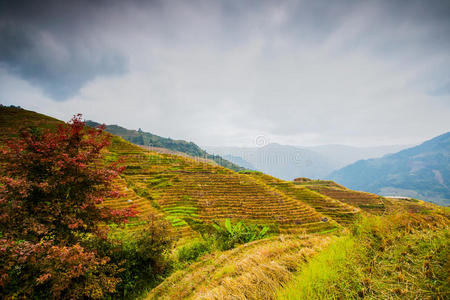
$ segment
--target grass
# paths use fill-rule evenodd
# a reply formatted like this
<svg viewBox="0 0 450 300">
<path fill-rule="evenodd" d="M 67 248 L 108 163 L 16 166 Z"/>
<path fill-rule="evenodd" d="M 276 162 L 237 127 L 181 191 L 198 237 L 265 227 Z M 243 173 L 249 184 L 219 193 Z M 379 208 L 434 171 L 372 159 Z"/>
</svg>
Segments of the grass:
<svg viewBox="0 0 450 300">
<path fill-rule="evenodd" d="M 278 293 L 278 299 L 340 299 L 339 295 L 343 294 L 349 299 L 358 298 L 358 293 L 362 288 L 359 283 L 359 275 L 352 262 L 354 261 L 358 251 L 355 247 L 356 242 L 355 239 L 349 236 L 344 236 L 337 239 L 308 263 L 296 276 L 294 281 Z"/>
<path fill-rule="evenodd" d="M 352 231 L 339 237 L 320 253 L 309 261 L 284 288 L 280 289 L 277 294 L 277 299 L 354 299 L 358 298 L 377 299 L 447 299 L 450 295 L 448 256 L 450 257 L 449 243 L 448 218 L 436 214 L 432 215 L 414 214 L 401 214 L 384 217 L 365 217 L 354 226 Z"/>
<path fill-rule="evenodd" d="M 146 299 L 273 299 L 276 290 L 291 278 L 293 272 L 307 260 L 327 245 L 332 239 L 328 236 L 306 235 L 280 235 L 242 245 L 234 249 L 222 252 L 217 251 L 205 255 L 198 261 L 174 273 L 148 294 Z"/>
</svg>

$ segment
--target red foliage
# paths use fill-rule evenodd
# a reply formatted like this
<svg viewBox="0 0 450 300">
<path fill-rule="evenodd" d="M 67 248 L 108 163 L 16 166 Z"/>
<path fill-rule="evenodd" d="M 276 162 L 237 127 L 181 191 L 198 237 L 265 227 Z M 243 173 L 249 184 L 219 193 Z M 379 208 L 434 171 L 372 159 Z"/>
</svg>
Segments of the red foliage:
<svg viewBox="0 0 450 300">
<path fill-rule="evenodd" d="M 99 258 L 95 252 L 87 250 L 78 244 L 71 246 L 61 246 L 55 245 L 51 242 L 32 243 L 28 242 L 17 242 L 0 239 L 0 275 L 0 288 L 8 287 L 9 292 L 14 291 L 14 295 L 21 297 L 33 296 L 39 298 L 69 298 L 74 299 L 86 297 L 101 299 L 108 292 L 114 292 L 115 286 L 121 281 L 114 276 L 119 272 L 118 266 L 108 263 L 109 258 Z"/>
<path fill-rule="evenodd" d="M 75 234 L 83 232 L 100 234 L 99 225 L 103 222 L 123 222 L 137 213 L 132 209 L 114 210 L 99 206 L 104 198 L 118 196 L 111 185 L 112 180 L 118 176 L 122 169 L 116 165 L 104 166 L 101 160 L 103 150 L 109 143 L 109 137 L 102 129 L 88 128 L 81 119 L 81 115 L 76 115 L 68 125 L 61 125 L 56 132 L 48 131 L 41 133 L 31 130 L 22 131 L 20 138 L 7 141 L 1 151 L 1 161 L 4 170 L 0 182 L 0 228 L 4 237 L 34 241 L 38 241 L 44 237 L 57 237 L 60 242 L 72 242 Z"/>
<path fill-rule="evenodd" d="M 93 297 L 100 295 L 104 291 L 113 291 L 119 279 L 113 278 L 115 265 L 106 264 L 108 257 L 99 258 L 95 252 L 84 249 L 79 243 L 80 237 L 89 234 L 104 238 L 107 231 L 104 224 L 125 222 L 137 213 L 134 209 L 114 210 L 100 206 L 104 198 L 119 196 L 110 183 L 123 170 L 116 164 L 106 166 L 101 156 L 110 142 L 109 135 L 101 129 L 88 128 L 81 119 L 81 115 L 77 115 L 67 124 L 61 125 L 56 131 L 29 129 L 22 131 L 20 137 L 6 141 L 0 149 L 0 164 L 2 168 L 0 180 L 0 258 L 0 286 L 11 285 L 11 276 L 22 281 L 19 294 L 26 295 L 31 293 L 32 288 L 41 285 L 48 286 L 53 296 L 57 298 L 73 289 L 75 283 L 84 284 L 81 295 Z M 80 282 L 79 277 L 85 278 Z"/>
</svg>

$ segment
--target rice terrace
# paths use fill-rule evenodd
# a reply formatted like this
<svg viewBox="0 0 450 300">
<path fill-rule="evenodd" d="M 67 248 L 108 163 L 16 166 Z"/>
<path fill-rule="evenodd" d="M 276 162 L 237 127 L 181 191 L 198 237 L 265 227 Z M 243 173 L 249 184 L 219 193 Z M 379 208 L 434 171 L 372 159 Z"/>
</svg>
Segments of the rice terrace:
<svg viewBox="0 0 450 300">
<path fill-rule="evenodd" d="M 393 299 L 450 299 L 450 72 L 450 5 L 448 1 L 326 1 L 216 0 L 44 1 L 0 1 L 0 299 L 209 299 L 226 300 Z"/>
</svg>

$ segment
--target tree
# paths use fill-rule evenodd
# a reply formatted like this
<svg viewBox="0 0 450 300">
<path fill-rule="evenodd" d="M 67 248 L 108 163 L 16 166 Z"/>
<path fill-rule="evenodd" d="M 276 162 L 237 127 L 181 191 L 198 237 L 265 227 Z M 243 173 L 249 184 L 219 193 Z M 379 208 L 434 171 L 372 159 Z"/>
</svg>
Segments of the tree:
<svg viewBox="0 0 450 300">
<path fill-rule="evenodd" d="M 56 131 L 29 128 L 22 131 L 19 137 L 4 142 L 0 149 L 0 164 L 2 168 L 0 180 L 0 278 L 1 295 L 13 294 L 17 296 L 43 296 L 42 290 L 57 298 L 62 297 L 101 297 L 106 292 L 113 292 L 118 280 L 115 276 L 118 272 L 118 267 L 108 263 L 109 256 L 100 257 L 94 249 L 84 248 L 81 242 L 84 237 L 91 235 L 105 240 L 109 223 L 123 223 L 138 212 L 133 208 L 113 210 L 101 205 L 105 198 L 121 196 L 112 186 L 113 181 L 123 169 L 116 164 L 106 165 L 102 159 L 102 155 L 110 142 L 109 135 L 104 132 L 103 128 L 88 128 L 82 120 L 80 115 L 76 115 L 68 124 L 60 125 Z"/>
</svg>

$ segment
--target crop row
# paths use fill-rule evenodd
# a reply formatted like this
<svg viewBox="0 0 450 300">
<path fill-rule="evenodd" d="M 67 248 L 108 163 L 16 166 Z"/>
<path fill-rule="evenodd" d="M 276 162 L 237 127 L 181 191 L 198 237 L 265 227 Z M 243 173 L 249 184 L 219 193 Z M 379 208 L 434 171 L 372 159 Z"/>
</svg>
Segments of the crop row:
<svg viewBox="0 0 450 300">
<path fill-rule="evenodd" d="M 377 195 L 369 193 L 356 191 L 351 190 L 319 186 L 308 186 L 308 188 L 315 191 L 319 193 L 346 203 L 360 208 L 361 209 L 370 213 L 377 214 L 381 214 L 385 213 L 386 209 L 383 200 L 383 198 Z"/>
<path fill-rule="evenodd" d="M 260 180 L 292 197 L 293 197 L 309 205 L 324 215 L 330 217 L 342 225 L 350 223 L 359 214 L 359 210 L 356 208 L 339 201 L 310 190 L 301 185 L 294 184 L 293 182 L 284 181 L 268 175 L 255 173 L 251 175 Z"/>
</svg>

